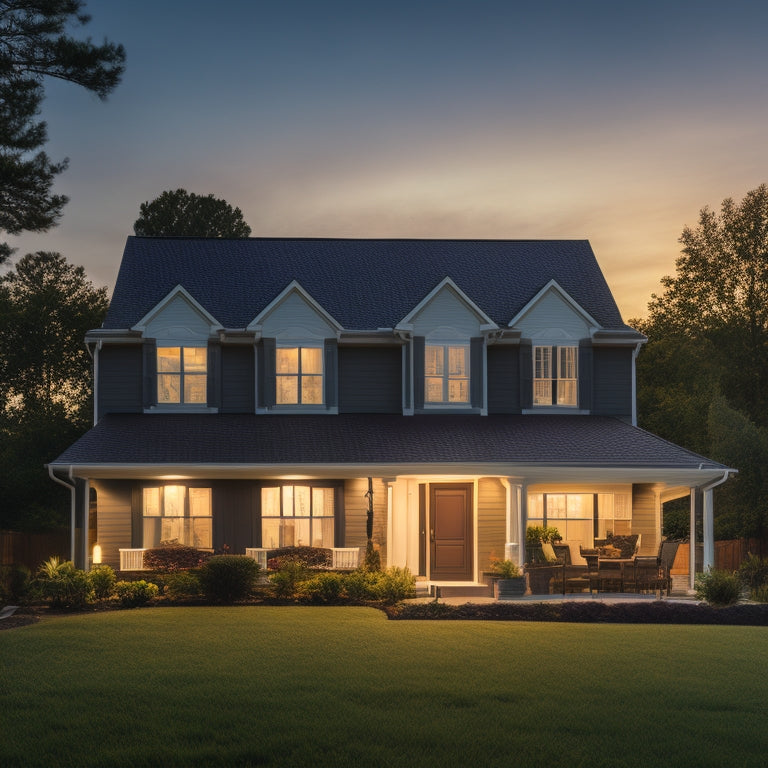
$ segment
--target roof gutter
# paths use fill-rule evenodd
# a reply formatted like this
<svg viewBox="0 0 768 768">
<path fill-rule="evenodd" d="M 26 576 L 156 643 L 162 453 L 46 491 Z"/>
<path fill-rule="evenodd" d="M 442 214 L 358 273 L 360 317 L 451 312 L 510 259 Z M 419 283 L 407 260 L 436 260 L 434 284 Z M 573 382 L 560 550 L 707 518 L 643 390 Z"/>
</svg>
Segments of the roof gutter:
<svg viewBox="0 0 768 768">
<path fill-rule="evenodd" d="M 55 473 L 52 465 L 48 465 L 48 472 L 50 479 L 70 490 L 70 502 L 71 506 L 70 517 L 70 561 L 75 562 L 75 541 L 76 519 L 76 497 L 75 493 L 76 489 L 73 473 L 74 468 L 73 465 L 69 465 L 68 476 L 69 482 L 58 477 Z"/>
</svg>

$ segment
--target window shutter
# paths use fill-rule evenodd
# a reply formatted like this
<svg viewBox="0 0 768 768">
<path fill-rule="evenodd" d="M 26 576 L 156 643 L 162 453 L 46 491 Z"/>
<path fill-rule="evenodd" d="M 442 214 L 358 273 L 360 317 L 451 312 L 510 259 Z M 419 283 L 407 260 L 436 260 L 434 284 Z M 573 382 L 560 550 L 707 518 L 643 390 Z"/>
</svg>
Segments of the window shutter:
<svg viewBox="0 0 768 768">
<path fill-rule="evenodd" d="M 268 408 L 274 406 L 276 402 L 276 340 L 273 338 L 265 338 L 262 340 L 263 348 L 263 364 L 262 368 L 263 372 L 262 388 L 264 401 L 264 406 Z"/>
<path fill-rule="evenodd" d="M 424 362 L 425 350 L 425 337 L 413 337 L 413 365 L 414 369 L 413 374 L 413 389 L 414 409 L 423 409 L 424 405 L 424 390 L 425 384 L 424 379 L 425 371 Z"/>
<path fill-rule="evenodd" d="M 208 368 L 207 385 L 207 405 L 210 407 L 221 408 L 221 345 L 217 342 L 210 341 L 208 345 L 207 364 Z"/>
<path fill-rule="evenodd" d="M 470 339 L 470 403 L 473 408 L 483 408 L 484 402 L 484 381 L 483 376 L 484 368 L 483 364 L 484 344 L 484 338 L 480 337 L 476 337 Z"/>
<path fill-rule="evenodd" d="M 336 339 L 326 339 L 324 347 L 324 397 L 326 408 L 335 408 L 338 403 L 338 347 Z"/>
<path fill-rule="evenodd" d="M 592 410 L 592 405 L 593 358 L 593 349 L 590 342 L 587 340 L 581 342 L 578 351 L 578 407 L 584 410 Z"/>
<path fill-rule="evenodd" d="M 156 363 L 156 345 L 154 340 L 146 340 L 143 345 L 143 404 L 144 408 L 149 408 L 157 403 L 157 386 Z"/>
<path fill-rule="evenodd" d="M 520 390 L 520 401 L 522 409 L 528 409 L 532 408 L 533 402 L 533 382 L 532 343 L 529 341 L 521 341 L 519 350 Z"/>
</svg>

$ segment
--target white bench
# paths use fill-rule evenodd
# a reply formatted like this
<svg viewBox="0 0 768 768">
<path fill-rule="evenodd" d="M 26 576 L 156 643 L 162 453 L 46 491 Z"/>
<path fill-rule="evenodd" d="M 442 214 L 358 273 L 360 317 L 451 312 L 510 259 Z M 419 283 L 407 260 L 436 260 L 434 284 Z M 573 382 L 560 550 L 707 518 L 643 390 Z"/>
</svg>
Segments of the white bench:
<svg viewBox="0 0 768 768">
<path fill-rule="evenodd" d="M 331 569 L 336 570 L 354 570 L 359 566 L 360 552 L 360 547 L 349 547 L 347 548 L 331 548 L 332 558 Z M 256 560 L 262 570 L 267 570 L 267 548 L 246 548 L 244 553 L 248 556 Z"/>
</svg>

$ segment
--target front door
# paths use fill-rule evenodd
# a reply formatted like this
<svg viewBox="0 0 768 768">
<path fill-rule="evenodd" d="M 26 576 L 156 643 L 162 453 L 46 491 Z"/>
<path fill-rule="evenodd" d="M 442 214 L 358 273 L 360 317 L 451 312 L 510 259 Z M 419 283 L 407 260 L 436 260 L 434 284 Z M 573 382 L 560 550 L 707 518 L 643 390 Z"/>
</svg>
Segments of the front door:
<svg viewBox="0 0 768 768">
<path fill-rule="evenodd" d="M 430 579 L 435 580 L 449 580 L 454 581 L 473 580 L 472 547 L 472 498 L 473 486 L 469 484 L 430 485 Z"/>
</svg>

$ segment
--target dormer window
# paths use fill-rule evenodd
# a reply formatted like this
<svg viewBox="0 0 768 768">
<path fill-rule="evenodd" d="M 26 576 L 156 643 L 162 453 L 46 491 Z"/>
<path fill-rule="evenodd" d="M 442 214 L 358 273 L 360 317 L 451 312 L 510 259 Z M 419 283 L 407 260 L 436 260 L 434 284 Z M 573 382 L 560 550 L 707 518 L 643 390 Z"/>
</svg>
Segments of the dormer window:
<svg viewBox="0 0 768 768">
<path fill-rule="evenodd" d="M 323 405 L 323 351 L 322 347 L 306 346 L 304 347 L 276 347 L 276 404 L 281 405 Z"/>
<path fill-rule="evenodd" d="M 561 406 L 576 407 L 578 403 L 578 346 L 534 346 L 533 351 L 534 374 L 533 383 L 533 406 Z"/>
<path fill-rule="evenodd" d="M 425 404 L 470 404 L 469 345 L 433 344 L 426 344 L 425 349 L 425 393 L 424 398 Z"/>
<path fill-rule="evenodd" d="M 205 405 L 207 401 L 207 346 L 163 346 L 157 348 L 157 401 L 159 405 Z"/>
</svg>

